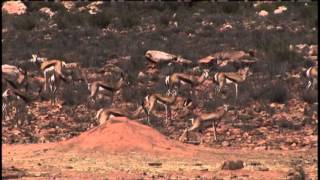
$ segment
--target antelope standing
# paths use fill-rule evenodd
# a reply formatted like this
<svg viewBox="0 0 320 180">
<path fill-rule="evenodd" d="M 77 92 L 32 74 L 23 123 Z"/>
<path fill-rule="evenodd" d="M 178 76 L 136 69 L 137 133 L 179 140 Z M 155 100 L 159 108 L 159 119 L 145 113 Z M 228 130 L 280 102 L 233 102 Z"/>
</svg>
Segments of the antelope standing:
<svg viewBox="0 0 320 180">
<path fill-rule="evenodd" d="M 209 75 L 208 70 L 204 70 L 204 71 L 200 77 L 183 73 L 175 73 L 170 76 L 166 76 L 165 81 L 166 86 L 170 89 L 175 86 L 181 87 L 179 86 L 182 84 L 190 84 L 193 92 L 194 87 L 201 84 L 207 79 Z"/>
<path fill-rule="evenodd" d="M 315 85 L 316 83 L 317 85 L 318 67 L 316 66 L 312 66 L 314 67 L 309 67 L 311 68 L 307 69 L 306 73 L 305 73 L 308 79 L 309 79 L 306 89 L 308 89 L 312 86 L 314 89 Z"/>
<path fill-rule="evenodd" d="M 148 119 L 148 123 L 150 124 L 150 114 L 154 109 L 154 108 L 157 103 L 161 104 L 165 107 L 166 115 L 166 125 L 168 122 L 168 108 L 170 112 L 170 117 L 171 115 L 171 104 L 172 106 L 175 102 L 177 98 L 177 92 L 174 90 L 168 90 L 167 94 L 165 95 L 163 95 L 159 93 L 152 94 L 145 97 L 146 103 L 144 104 L 145 106 Z"/>
<path fill-rule="evenodd" d="M 102 108 L 98 110 L 96 115 L 95 118 L 95 119 L 99 121 L 100 125 L 104 123 L 110 119 L 114 117 L 127 117 L 132 120 L 136 119 L 140 114 L 142 111 L 143 113 L 143 108 L 144 107 L 140 106 L 133 112 L 129 112 L 125 110 L 117 108 Z"/>
<path fill-rule="evenodd" d="M 226 83 L 227 84 L 233 84 L 235 85 L 236 93 L 236 100 L 238 97 L 238 87 L 239 83 L 244 82 L 248 76 L 249 76 L 253 73 L 249 72 L 249 67 L 247 67 L 243 69 L 245 70 L 241 70 L 238 72 L 219 72 L 214 75 L 214 81 L 219 84 L 218 85 L 216 88 L 216 92 L 219 93 Z"/>
<path fill-rule="evenodd" d="M 44 88 L 45 92 L 48 88 L 48 85 L 49 79 L 55 72 L 56 76 L 55 78 L 57 82 L 58 79 L 62 79 L 65 82 L 69 81 L 68 80 L 62 72 L 63 68 L 64 66 L 65 68 L 66 63 L 63 61 L 55 59 L 53 60 L 46 60 L 48 59 L 38 57 L 36 54 L 32 54 L 32 59 L 31 57 L 30 62 L 36 63 L 39 67 L 45 78 L 45 83 Z"/>
<path fill-rule="evenodd" d="M 116 84 L 112 85 L 103 81 L 95 81 L 92 83 L 88 83 L 88 88 L 90 92 L 89 99 L 90 100 L 94 100 L 96 95 L 99 91 L 105 90 L 110 92 L 112 93 L 111 98 L 111 102 L 113 102 L 113 94 L 118 92 L 122 87 L 125 83 L 124 76 L 121 72 L 121 77 L 119 81 Z"/>
<path fill-rule="evenodd" d="M 229 106 L 225 104 L 217 109 L 217 111 L 209 113 L 203 113 L 199 115 L 195 118 L 191 118 L 192 125 L 191 127 L 186 129 L 180 137 L 179 140 L 183 142 L 182 138 L 186 136 L 188 141 L 188 132 L 198 130 L 202 130 L 207 128 L 210 126 L 212 126 L 214 135 L 214 139 L 215 141 L 217 140 L 216 131 L 216 127 L 223 117 L 225 116 L 229 109 Z M 202 137 L 201 139 L 201 144 L 202 142 Z"/>
</svg>

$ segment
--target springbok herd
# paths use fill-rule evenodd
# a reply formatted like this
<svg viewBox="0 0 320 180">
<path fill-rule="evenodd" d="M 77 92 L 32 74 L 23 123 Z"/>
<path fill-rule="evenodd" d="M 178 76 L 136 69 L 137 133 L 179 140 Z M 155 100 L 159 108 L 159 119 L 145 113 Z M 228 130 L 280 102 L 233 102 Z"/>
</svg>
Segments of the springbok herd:
<svg viewBox="0 0 320 180">
<path fill-rule="evenodd" d="M 84 81 L 88 86 L 89 93 L 88 98 L 89 102 L 95 102 L 97 94 L 104 91 L 111 92 L 111 103 L 113 100 L 113 95 L 123 88 L 123 85 L 128 84 L 126 80 L 126 73 L 120 68 L 116 66 L 111 67 L 120 73 L 120 78 L 116 83 L 112 83 L 101 80 L 97 80 L 89 83 L 86 74 L 78 63 L 67 63 L 61 60 L 56 59 L 50 60 L 46 58 L 42 58 L 37 55 L 33 54 L 30 62 L 37 64 L 41 73 L 39 76 L 34 76 L 28 75 L 27 70 L 21 68 L 13 65 L 6 64 L 2 65 L 2 84 L 5 90 L 1 95 L 5 101 L 9 96 L 23 100 L 26 104 L 38 98 L 32 98 L 31 94 L 36 94 L 32 97 L 39 97 L 40 93 L 45 92 L 51 94 L 51 106 L 56 106 L 57 94 L 62 81 L 66 83 L 78 81 Z M 142 101 L 136 111 L 132 112 L 123 109 L 111 107 L 102 108 L 97 111 L 95 118 L 101 124 L 114 117 L 127 117 L 130 119 L 136 119 L 143 111 L 147 116 L 148 123 L 150 124 L 150 115 L 153 111 L 156 104 L 160 104 L 164 106 L 166 111 L 165 123 L 168 124 L 168 120 L 171 119 L 171 106 L 177 104 L 178 94 L 181 86 L 186 84 L 190 86 L 192 91 L 191 93 L 193 96 L 195 87 L 203 83 L 209 76 L 209 70 L 205 69 L 201 76 L 192 75 L 187 73 L 174 73 L 165 77 L 164 83 L 168 89 L 166 94 L 158 93 L 149 94 Z M 216 128 L 217 124 L 225 115 L 230 108 L 225 104 L 215 111 L 208 113 L 201 113 L 194 118 L 190 119 L 192 123 L 191 127 L 186 129 L 180 137 L 179 141 L 186 141 L 188 136 L 188 132 L 206 128 L 212 126 L 214 131 L 214 138 L 216 141 Z M 216 72 L 212 78 L 213 82 L 217 84 L 215 93 L 219 93 L 224 86 L 230 84 L 234 84 L 236 93 L 235 98 L 238 99 L 238 85 L 246 80 L 246 78 L 252 74 L 249 69 L 249 65 L 237 72 Z M 181 64 L 191 64 L 192 61 L 164 52 L 153 50 L 148 50 L 145 55 L 146 59 L 151 62 L 153 69 L 158 64 L 162 63 L 170 65 L 174 63 Z M 313 66 L 302 72 L 307 77 L 308 81 L 306 89 L 314 88 L 317 81 L 317 66 Z M 203 63 L 214 62 L 219 65 L 223 64 L 224 53 L 221 53 L 217 56 L 209 56 L 198 61 L 199 64 Z M 192 106 L 192 100 L 186 97 L 181 104 L 182 108 L 188 108 Z M 78 80 L 68 76 L 66 72 L 72 73 L 76 71 L 80 72 L 81 76 Z M 7 110 L 7 106 L 10 101 L 4 102 L 2 106 L 4 115 Z M 243 51 L 229 55 L 236 58 L 242 55 Z M 36 90 L 30 90 L 30 86 L 37 86 Z"/>
</svg>

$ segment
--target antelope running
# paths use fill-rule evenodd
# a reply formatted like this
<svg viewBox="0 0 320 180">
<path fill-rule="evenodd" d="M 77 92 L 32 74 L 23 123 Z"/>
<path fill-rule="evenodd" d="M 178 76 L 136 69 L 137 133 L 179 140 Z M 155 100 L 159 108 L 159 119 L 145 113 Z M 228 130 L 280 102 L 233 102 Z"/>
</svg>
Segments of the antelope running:
<svg viewBox="0 0 320 180">
<path fill-rule="evenodd" d="M 165 107 L 166 115 L 166 125 L 168 122 L 168 108 L 170 112 L 170 117 L 171 115 L 171 104 L 172 106 L 175 102 L 177 98 L 177 92 L 174 90 L 168 90 L 167 94 L 165 95 L 163 95 L 159 93 L 152 94 L 145 97 L 146 102 L 144 107 L 146 108 L 147 118 L 148 116 L 148 122 L 150 125 L 150 113 L 153 112 L 154 108 L 157 103 L 161 104 Z"/>
<path fill-rule="evenodd" d="M 217 140 L 216 131 L 216 127 L 223 117 L 225 116 L 229 109 L 229 106 L 225 104 L 217 109 L 217 111 L 209 113 L 203 113 L 199 115 L 195 118 L 190 119 L 192 123 L 192 125 L 191 127 L 186 129 L 180 137 L 179 140 L 183 142 L 182 138 L 186 135 L 187 141 L 188 139 L 188 132 L 198 130 L 202 130 L 207 128 L 212 125 L 213 129 L 214 137 L 215 142 Z M 201 144 L 202 142 L 202 137 L 201 139 Z"/>
<path fill-rule="evenodd" d="M 91 100 L 94 100 L 98 92 L 101 91 L 105 90 L 110 92 L 112 93 L 111 98 L 111 102 L 113 102 L 113 94 L 118 92 L 123 86 L 125 83 L 124 76 L 121 72 L 121 77 L 119 81 L 116 84 L 112 85 L 103 81 L 95 81 L 92 83 L 88 83 L 88 89 L 90 92 L 90 94 L 88 98 Z"/>
</svg>

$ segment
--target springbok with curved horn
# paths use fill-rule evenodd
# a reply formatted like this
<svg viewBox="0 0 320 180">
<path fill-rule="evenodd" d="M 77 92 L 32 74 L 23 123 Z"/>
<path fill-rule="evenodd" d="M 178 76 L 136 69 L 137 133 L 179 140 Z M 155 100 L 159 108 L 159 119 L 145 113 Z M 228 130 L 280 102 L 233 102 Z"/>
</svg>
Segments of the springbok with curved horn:
<svg viewBox="0 0 320 180">
<path fill-rule="evenodd" d="M 145 107 L 148 119 L 148 123 L 150 124 L 150 113 L 153 112 L 155 105 L 159 103 L 160 104 L 161 104 L 165 107 L 166 115 L 166 125 L 168 122 L 168 109 L 170 113 L 170 120 L 171 118 L 171 104 L 172 106 L 175 102 L 177 98 L 177 92 L 174 90 L 168 90 L 167 94 L 165 95 L 159 93 L 155 93 L 150 95 L 147 95 L 145 98 L 145 102 L 146 102 L 144 107 Z"/>
<path fill-rule="evenodd" d="M 166 86 L 170 89 L 175 86 L 181 87 L 179 86 L 182 84 L 190 84 L 193 92 L 194 87 L 201 84 L 207 79 L 209 75 L 208 70 L 204 70 L 204 71 L 200 77 L 198 76 L 191 75 L 183 73 L 175 73 L 170 76 L 166 76 L 165 81 Z"/>
<path fill-rule="evenodd" d="M 104 91 L 102 90 L 108 91 L 112 93 L 111 98 L 111 102 L 113 102 L 113 97 L 114 93 L 120 92 L 119 91 L 123 86 L 125 83 L 124 76 L 121 72 L 121 77 L 119 81 L 115 84 L 112 85 L 112 84 L 104 82 L 105 81 L 95 81 L 91 83 L 88 83 L 88 88 L 90 92 L 90 94 L 88 98 L 91 100 L 94 100 L 96 96 L 99 91 Z"/>
<path fill-rule="evenodd" d="M 207 128 L 211 126 L 213 127 L 214 138 L 215 142 L 217 140 L 216 131 L 216 127 L 223 117 L 225 116 L 229 109 L 229 106 L 225 104 L 217 109 L 217 111 L 209 113 L 202 113 L 195 118 L 191 118 L 192 125 L 191 127 L 186 129 L 180 137 L 179 140 L 183 142 L 182 138 L 188 135 L 187 133 L 192 131 L 201 130 Z M 201 137 L 201 141 L 202 143 L 202 139 Z"/>
<path fill-rule="evenodd" d="M 219 93 L 226 83 L 227 84 L 233 84 L 235 85 L 236 93 L 236 100 L 238 97 L 238 87 L 239 83 L 244 82 L 248 76 L 252 75 L 253 74 L 249 71 L 249 67 L 247 67 L 243 69 L 245 70 L 241 70 L 238 72 L 219 72 L 214 75 L 214 81 L 219 84 L 218 85 L 216 88 L 216 92 Z"/>
<path fill-rule="evenodd" d="M 45 82 L 44 90 L 46 91 L 48 88 L 49 78 L 52 77 L 53 74 L 56 73 L 55 78 L 57 82 L 58 79 L 62 79 L 65 82 L 69 81 L 68 80 L 64 74 L 62 72 L 66 64 L 64 61 L 55 59 L 53 60 L 48 60 L 45 58 L 41 58 L 37 56 L 39 55 L 33 54 L 32 55 L 32 59 L 31 57 L 30 62 L 36 63 L 40 68 L 40 69 L 44 76 L 46 81 Z"/>
</svg>

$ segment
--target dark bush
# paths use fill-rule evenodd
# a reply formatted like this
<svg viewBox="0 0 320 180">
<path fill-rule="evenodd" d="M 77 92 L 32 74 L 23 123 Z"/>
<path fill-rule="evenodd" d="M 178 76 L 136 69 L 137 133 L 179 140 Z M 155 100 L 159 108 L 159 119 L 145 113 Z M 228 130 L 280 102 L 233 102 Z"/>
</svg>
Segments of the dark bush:
<svg viewBox="0 0 320 180">
<path fill-rule="evenodd" d="M 316 90 L 307 90 L 302 93 L 302 98 L 304 101 L 309 103 L 312 104 L 318 101 L 318 91 Z"/>
<path fill-rule="evenodd" d="M 160 24 L 164 26 L 168 26 L 170 19 L 170 15 L 166 14 L 162 14 L 159 16 L 159 20 Z"/>
<path fill-rule="evenodd" d="M 203 105 L 203 109 L 208 112 L 212 112 L 217 108 L 223 105 L 224 103 L 224 102 L 221 98 L 217 98 L 214 100 L 208 99 L 204 99 Z"/>
<path fill-rule="evenodd" d="M 69 106 L 81 104 L 87 102 L 87 98 L 89 94 L 89 92 L 85 83 L 75 83 L 74 86 L 71 82 L 71 84 L 62 84 L 62 85 L 64 89 L 62 92 L 62 98 L 63 100 L 65 105 L 69 105 Z"/>
<path fill-rule="evenodd" d="M 88 23 L 93 26 L 95 26 L 99 28 L 104 28 L 110 24 L 112 19 L 112 17 L 109 13 L 103 12 L 102 13 L 98 13 L 93 15 L 89 15 L 88 21 L 89 21 Z"/>
<path fill-rule="evenodd" d="M 222 12 L 228 14 L 234 14 L 238 12 L 240 6 L 239 3 L 235 2 L 236 3 L 222 3 L 221 6 Z"/>
<path fill-rule="evenodd" d="M 121 19 L 121 23 L 124 28 L 131 28 L 139 24 L 140 20 L 140 16 L 136 14 L 128 13 L 122 13 L 120 19 Z"/>
<path fill-rule="evenodd" d="M 164 11 L 166 8 L 166 4 L 168 3 L 158 2 L 148 2 L 144 4 L 146 5 L 146 6 L 152 10 L 156 10 L 160 12 Z"/>
<path fill-rule="evenodd" d="M 16 29 L 21 30 L 31 31 L 33 29 L 37 26 L 39 22 L 39 18 L 38 18 L 36 13 L 31 13 L 33 14 L 25 14 L 17 16 L 14 16 L 14 18 L 12 20 L 13 27 Z"/>
<path fill-rule="evenodd" d="M 266 88 L 266 98 L 272 102 L 280 103 L 284 103 L 288 100 L 289 96 L 288 86 L 287 86 L 285 82 L 281 82 L 279 81 L 275 83 L 270 85 L 270 86 Z"/>
<path fill-rule="evenodd" d="M 87 26 L 88 24 L 88 20 L 89 14 L 86 12 L 70 13 L 66 11 L 60 11 L 60 12 L 55 15 L 57 16 L 54 16 L 55 21 L 56 21 L 59 28 L 60 29 L 66 29 L 70 28 Z"/>
<path fill-rule="evenodd" d="M 137 103 L 135 104 L 140 104 L 142 102 L 144 97 L 145 97 L 145 92 L 141 91 L 141 89 L 130 87 L 126 87 L 128 88 L 123 88 L 123 92 L 122 97 L 123 97 L 123 101 L 128 102 Z"/>
<path fill-rule="evenodd" d="M 65 7 L 61 4 L 63 3 L 57 2 L 53 2 L 47 3 L 49 2 L 33 1 L 24 1 L 26 2 L 22 2 L 27 6 L 29 12 L 37 11 L 42 8 L 44 7 L 48 7 L 49 8 L 53 11 L 65 11 Z"/>
</svg>

